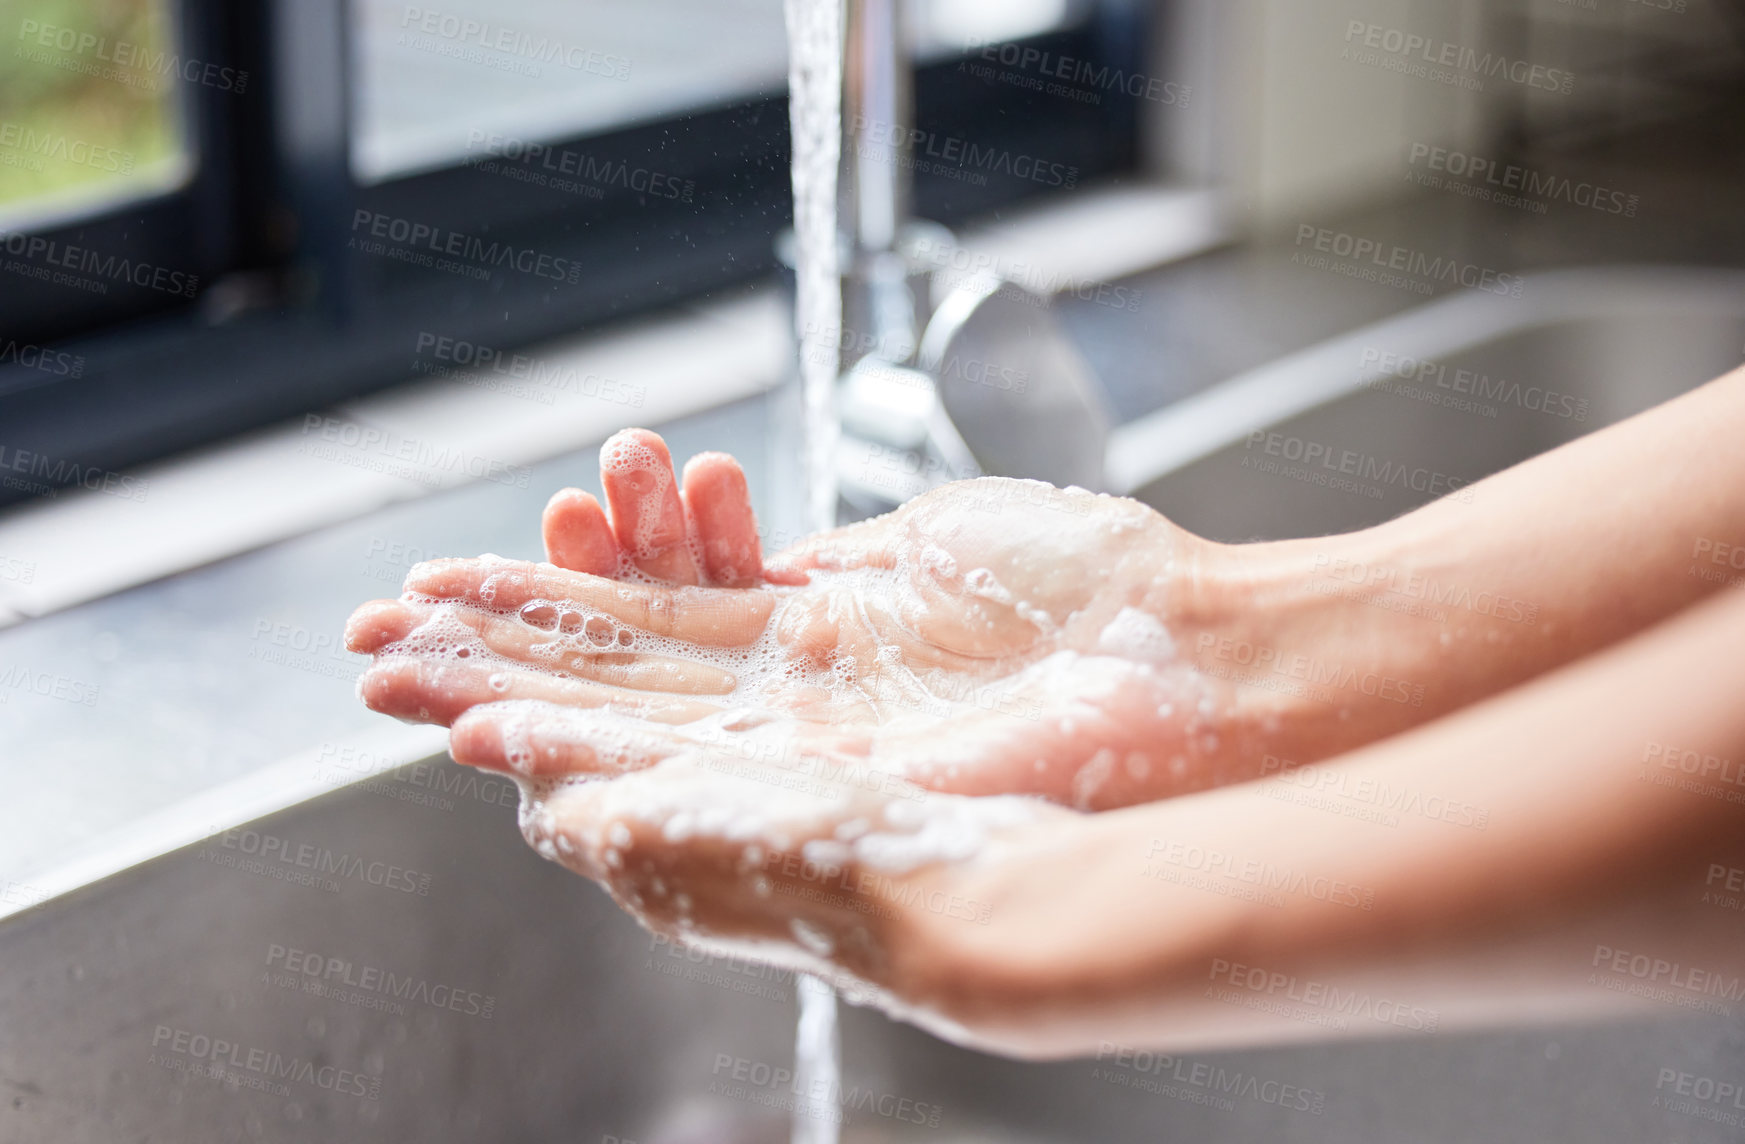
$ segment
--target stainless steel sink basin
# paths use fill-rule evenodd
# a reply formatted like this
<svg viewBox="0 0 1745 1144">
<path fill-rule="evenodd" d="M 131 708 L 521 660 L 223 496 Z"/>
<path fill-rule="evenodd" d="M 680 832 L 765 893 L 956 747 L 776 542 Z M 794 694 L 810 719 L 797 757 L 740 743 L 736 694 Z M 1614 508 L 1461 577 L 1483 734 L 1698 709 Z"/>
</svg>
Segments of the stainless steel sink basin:
<svg viewBox="0 0 1745 1144">
<path fill-rule="evenodd" d="M 591 886 L 534 857 L 515 831 L 512 788 L 439 760 L 371 777 L 245 823 L 213 819 L 210 837 L 0 919 L 0 1141 L 564 1141 L 649 1144 L 786 1140 L 794 1015 L 792 980 L 749 965 L 700 958 L 645 936 Z M 1745 276 L 1678 271 L 1599 271 L 1529 279 L 1522 299 L 1452 298 L 1234 380 L 1120 431 L 1110 474 L 1191 529 L 1228 539 L 1317 534 L 1364 526 L 1671 396 L 1736 364 L 1745 352 Z M 1745 1081 L 1745 1043 L 1739 1022 L 1669 1010 L 1649 1019 L 1161 1058 L 1110 1047 L 1100 1060 L 1022 1065 L 955 1048 L 864 1010 L 845 1014 L 846 1140 L 998 1141 L 1551 1141 L 1738 1140 L 1738 1128 L 1663 1107 L 1668 1074 Z"/>
<path fill-rule="evenodd" d="M 1300 537 L 1355 530 L 1389 519 L 1509 466 L 1676 396 L 1745 362 L 1745 274 L 1722 269 L 1602 267 L 1526 276 L 1520 297 L 1461 292 L 1288 356 L 1120 428 L 1111 444 L 1107 479 L 1114 490 L 1138 496 L 1190 530 L 1224 541 Z"/>
</svg>

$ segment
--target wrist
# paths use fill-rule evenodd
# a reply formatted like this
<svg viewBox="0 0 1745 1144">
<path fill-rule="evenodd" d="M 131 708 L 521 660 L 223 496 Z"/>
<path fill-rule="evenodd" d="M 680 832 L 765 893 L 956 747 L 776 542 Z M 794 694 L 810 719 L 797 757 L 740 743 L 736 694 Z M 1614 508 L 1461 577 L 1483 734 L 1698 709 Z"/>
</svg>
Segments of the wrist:
<svg viewBox="0 0 1745 1144">
<path fill-rule="evenodd" d="M 935 916 L 918 917 L 909 932 L 911 958 L 925 967 L 911 977 L 905 999 L 923 1013 L 922 1023 L 951 1040 L 1010 1055 L 1036 1057 L 1082 1053 L 1115 1030 L 1146 1022 L 1142 1015 L 1169 998 L 1197 993 L 1209 951 L 1224 947 L 1249 908 L 1239 901 L 1156 880 L 1147 867 L 1150 807 L 1087 815 L 1067 814 L 1008 834 L 972 862 L 934 867 L 913 876 L 923 884 L 990 904 L 984 924 L 955 926 Z M 1134 904 L 1158 893 L 1168 900 L 1161 909 L 1136 909 Z"/>
<path fill-rule="evenodd" d="M 1410 577 L 1404 554 L 1390 552 L 1391 540 L 1372 531 L 1309 540 L 1209 546 L 1200 555 L 1194 614 L 1184 623 L 1180 651 L 1198 671 L 1227 689 L 1237 733 L 1231 748 L 1270 763 L 1308 762 L 1346 751 L 1415 725 L 1453 706 L 1441 674 L 1442 634 L 1410 596 L 1392 592 L 1372 579 L 1380 568 Z"/>
<path fill-rule="evenodd" d="M 1083 885 L 1095 874 L 1085 864 L 1077 817 L 1024 830 L 969 862 L 934 866 L 907 876 L 911 900 L 950 895 L 979 903 L 984 910 L 973 922 L 910 906 L 890 936 L 891 989 L 926 1017 L 923 1022 L 948 1039 L 1005 1052 L 1025 1052 L 1021 1038 L 1039 1029 L 1087 970 L 1080 935 L 1061 928 L 1062 913 L 1071 909 L 1072 885 Z"/>
</svg>

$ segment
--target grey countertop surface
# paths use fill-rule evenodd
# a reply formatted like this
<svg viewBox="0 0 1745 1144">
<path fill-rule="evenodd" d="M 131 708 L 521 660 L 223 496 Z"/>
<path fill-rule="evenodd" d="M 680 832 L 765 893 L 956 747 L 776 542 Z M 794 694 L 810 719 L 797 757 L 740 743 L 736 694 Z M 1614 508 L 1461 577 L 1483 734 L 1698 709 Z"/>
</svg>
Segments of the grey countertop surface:
<svg viewBox="0 0 1745 1144">
<path fill-rule="evenodd" d="M 303 750 L 353 737 L 384 721 L 355 700 L 354 683 L 367 659 L 344 651 L 339 638 L 345 619 L 358 602 L 396 594 L 409 565 L 428 556 L 491 551 L 510 557 L 541 558 L 539 514 L 551 491 L 568 484 L 599 491 L 596 447 L 538 465 L 527 488 L 484 482 L 400 504 L 344 523 L 0 631 L 0 701 L 0 881 L 30 886 L 32 875 L 67 860 L 106 832 Z M 740 455 L 754 489 L 764 487 L 764 403 L 748 400 L 662 427 L 678 458 L 710 448 L 731 448 Z"/>
</svg>

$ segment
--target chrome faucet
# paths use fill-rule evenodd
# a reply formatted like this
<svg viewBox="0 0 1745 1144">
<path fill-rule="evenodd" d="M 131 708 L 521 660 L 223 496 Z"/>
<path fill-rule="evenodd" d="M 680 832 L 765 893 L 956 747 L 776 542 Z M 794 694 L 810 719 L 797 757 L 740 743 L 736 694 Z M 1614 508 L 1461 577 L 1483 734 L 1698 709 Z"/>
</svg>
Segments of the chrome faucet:
<svg viewBox="0 0 1745 1144">
<path fill-rule="evenodd" d="M 946 276 L 957 241 L 944 226 L 911 218 L 912 182 L 913 71 L 906 0 L 845 0 L 841 160 L 838 197 L 843 273 L 842 381 L 837 396 L 843 431 L 837 474 L 843 498 L 858 514 L 879 513 L 939 483 L 985 474 L 1032 477 L 1095 488 L 1101 486 L 1109 421 L 1089 369 L 1048 311 L 1049 299 L 987 273 L 953 284 Z"/>
</svg>

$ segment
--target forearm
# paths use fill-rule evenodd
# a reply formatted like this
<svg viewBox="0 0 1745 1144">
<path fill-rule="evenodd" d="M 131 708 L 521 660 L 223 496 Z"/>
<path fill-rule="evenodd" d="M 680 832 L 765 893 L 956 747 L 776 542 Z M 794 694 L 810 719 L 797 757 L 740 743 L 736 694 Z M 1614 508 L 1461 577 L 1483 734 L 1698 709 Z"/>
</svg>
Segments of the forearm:
<svg viewBox="0 0 1745 1144">
<path fill-rule="evenodd" d="M 1703 898 L 1745 868 L 1745 711 L 1738 701 L 1745 634 L 1745 593 L 1733 593 L 1659 629 L 1497 699 L 1304 774 L 1049 825 L 1009 857 L 967 874 L 948 875 L 955 890 L 992 904 L 988 926 L 943 928 L 935 1003 L 985 1042 L 1007 1051 L 1043 1055 L 1093 1052 L 1104 1041 L 1163 1047 L 1431 1029 L 1536 1008 L 1564 1013 L 1615 1006 L 1626 997 L 1606 986 L 1652 985 L 1679 1004 L 1737 1003 L 1745 972 L 1744 916 Z M 1644 979 L 1616 971 L 1613 950 L 1675 967 Z"/>
<path fill-rule="evenodd" d="M 1355 675 L 1390 681 L 1388 699 L 1330 689 L 1321 701 L 1293 705 L 1286 714 L 1297 757 L 1305 761 L 1377 739 L 1486 697 L 1641 630 L 1731 583 L 1745 580 L 1745 374 L 1743 369 L 1662 406 L 1507 470 L 1406 516 L 1362 532 L 1336 537 L 1222 548 L 1215 566 L 1236 634 L 1257 647 L 1253 653 L 1203 640 L 1192 648 L 1202 666 L 1218 670 L 1220 657 L 1266 655 L 1275 674 L 1288 661 L 1309 684 Z"/>
</svg>

